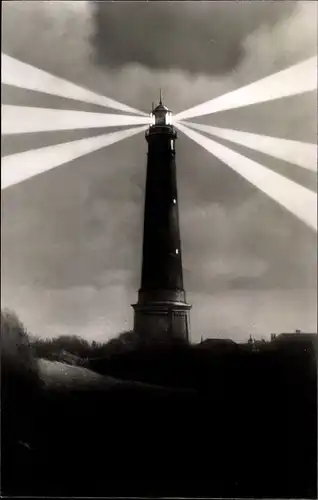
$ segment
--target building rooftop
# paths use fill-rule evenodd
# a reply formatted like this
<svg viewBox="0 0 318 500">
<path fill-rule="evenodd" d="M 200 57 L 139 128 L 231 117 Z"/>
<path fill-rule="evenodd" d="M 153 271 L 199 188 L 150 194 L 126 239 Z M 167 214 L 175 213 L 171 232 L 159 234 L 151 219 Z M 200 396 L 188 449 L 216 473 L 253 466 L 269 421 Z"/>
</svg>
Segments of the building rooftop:
<svg viewBox="0 0 318 500">
<path fill-rule="evenodd" d="M 272 337 L 272 341 L 293 341 L 297 342 L 308 341 L 317 341 L 317 333 L 308 333 L 297 331 L 293 333 L 281 333 L 274 337 Z"/>
</svg>

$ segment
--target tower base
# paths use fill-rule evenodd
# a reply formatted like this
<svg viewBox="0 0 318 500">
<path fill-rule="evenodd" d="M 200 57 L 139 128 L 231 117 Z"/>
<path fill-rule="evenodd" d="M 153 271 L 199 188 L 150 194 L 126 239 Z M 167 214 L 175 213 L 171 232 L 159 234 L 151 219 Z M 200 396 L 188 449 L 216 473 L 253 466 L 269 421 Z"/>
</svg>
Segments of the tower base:
<svg viewBox="0 0 318 500">
<path fill-rule="evenodd" d="M 185 296 L 184 291 L 155 290 L 151 292 L 140 290 L 138 303 L 132 306 L 135 312 L 134 319 L 134 331 L 144 340 L 164 342 L 178 341 L 189 342 L 190 333 L 189 312 L 192 306 L 185 302 Z"/>
</svg>

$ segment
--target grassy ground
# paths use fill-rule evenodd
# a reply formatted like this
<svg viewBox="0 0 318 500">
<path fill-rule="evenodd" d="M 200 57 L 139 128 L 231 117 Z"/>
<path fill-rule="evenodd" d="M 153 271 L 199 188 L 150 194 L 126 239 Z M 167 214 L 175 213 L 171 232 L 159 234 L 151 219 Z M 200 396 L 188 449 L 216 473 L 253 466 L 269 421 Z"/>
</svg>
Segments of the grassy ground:
<svg viewBox="0 0 318 500">
<path fill-rule="evenodd" d="M 186 496 L 276 498 L 317 498 L 316 365 L 311 352 L 273 352 L 254 356 L 250 353 L 215 353 L 188 348 L 139 351 L 92 363 L 90 370 L 60 363 L 34 359 L 23 336 L 12 327 L 2 350 L 2 495 L 86 496 Z"/>
</svg>

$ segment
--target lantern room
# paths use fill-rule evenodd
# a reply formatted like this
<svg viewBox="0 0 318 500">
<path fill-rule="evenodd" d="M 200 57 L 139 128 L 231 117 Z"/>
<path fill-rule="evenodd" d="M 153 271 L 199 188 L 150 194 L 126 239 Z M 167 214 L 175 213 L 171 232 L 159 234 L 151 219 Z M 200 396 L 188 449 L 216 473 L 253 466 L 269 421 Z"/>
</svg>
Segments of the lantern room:
<svg viewBox="0 0 318 500">
<path fill-rule="evenodd" d="M 172 114 L 170 110 L 165 106 L 163 105 L 162 100 L 162 96 L 160 92 L 160 101 L 158 106 L 152 110 L 152 113 L 150 114 L 151 120 L 151 126 L 159 126 L 172 125 Z"/>
</svg>

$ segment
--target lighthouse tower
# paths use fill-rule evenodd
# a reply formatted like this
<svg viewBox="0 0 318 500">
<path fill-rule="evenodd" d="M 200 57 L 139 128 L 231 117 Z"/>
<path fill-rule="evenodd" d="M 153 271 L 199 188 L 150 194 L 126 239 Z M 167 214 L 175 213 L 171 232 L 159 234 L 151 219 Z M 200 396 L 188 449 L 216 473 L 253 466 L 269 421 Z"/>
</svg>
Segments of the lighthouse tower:
<svg viewBox="0 0 318 500">
<path fill-rule="evenodd" d="M 178 134 L 172 124 L 172 115 L 167 107 L 163 105 L 162 98 L 160 91 L 160 103 L 151 113 L 151 124 L 146 133 L 148 148 L 146 188 L 144 214 L 143 252 L 141 286 L 138 293 L 138 303 L 133 305 L 134 311 L 134 331 L 144 338 L 165 341 L 178 340 L 189 341 L 189 311 L 191 306 L 187 304 L 183 283 L 181 242 L 180 238 L 175 153 L 175 142 Z"/>
</svg>

